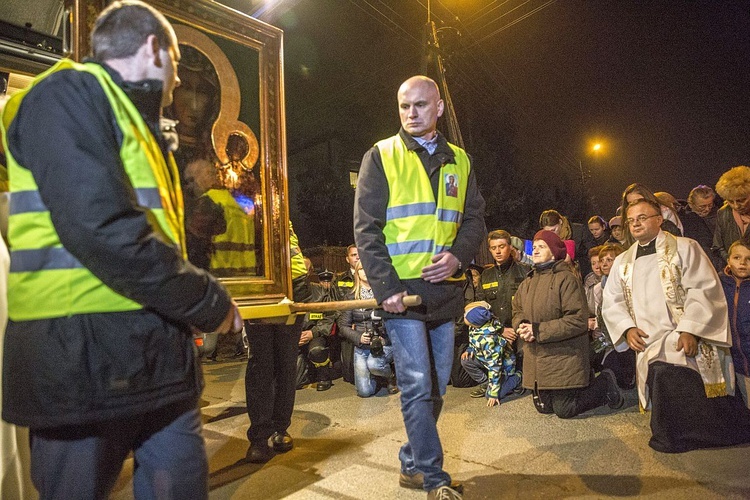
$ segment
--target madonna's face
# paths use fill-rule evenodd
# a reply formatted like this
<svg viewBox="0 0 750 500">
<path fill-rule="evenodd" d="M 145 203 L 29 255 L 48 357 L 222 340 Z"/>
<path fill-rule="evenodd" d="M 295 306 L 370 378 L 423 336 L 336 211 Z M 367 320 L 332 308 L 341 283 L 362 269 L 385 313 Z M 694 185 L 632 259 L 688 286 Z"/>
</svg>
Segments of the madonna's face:
<svg viewBox="0 0 750 500">
<path fill-rule="evenodd" d="M 176 118 L 179 122 L 177 129 L 180 134 L 194 135 L 198 132 L 197 127 L 205 121 L 205 115 L 208 110 L 208 105 L 211 99 L 211 87 L 201 79 L 200 74 L 194 71 L 186 70 L 181 72 L 181 85 L 174 90 L 174 109 Z"/>
</svg>

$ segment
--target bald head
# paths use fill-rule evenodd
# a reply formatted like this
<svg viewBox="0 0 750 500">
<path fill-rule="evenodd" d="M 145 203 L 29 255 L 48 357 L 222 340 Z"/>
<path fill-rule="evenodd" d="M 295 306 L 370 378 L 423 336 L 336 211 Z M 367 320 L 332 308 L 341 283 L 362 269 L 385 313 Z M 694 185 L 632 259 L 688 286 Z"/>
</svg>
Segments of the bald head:
<svg viewBox="0 0 750 500">
<path fill-rule="evenodd" d="M 438 86 L 435 81 L 428 77 L 421 75 L 416 75 L 403 82 L 399 89 L 398 94 L 399 96 L 415 87 L 424 87 L 425 92 L 432 94 L 436 99 L 440 99 Z"/>
<path fill-rule="evenodd" d="M 425 76 L 418 75 L 410 78 L 401 85 L 397 94 L 401 124 L 405 131 L 415 137 L 422 137 L 429 140 L 436 134 L 437 119 L 443 114 L 444 104 L 440 97 L 438 87 L 435 81 Z"/>
</svg>

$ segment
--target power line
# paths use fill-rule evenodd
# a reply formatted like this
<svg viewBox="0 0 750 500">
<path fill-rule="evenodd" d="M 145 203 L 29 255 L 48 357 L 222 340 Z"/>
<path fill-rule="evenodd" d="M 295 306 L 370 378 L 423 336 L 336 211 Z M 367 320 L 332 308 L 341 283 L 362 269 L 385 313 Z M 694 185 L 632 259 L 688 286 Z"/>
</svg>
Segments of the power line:
<svg viewBox="0 0 750 500">
<path fill-rule="evenodd" d="M 562 146 L 559 155 L 550 150 L 546 144 L 542 142 L 542 148 L 548 151 L 550 157 L 555 159 L 562 165 L 566 166 L 572 173 L 577 173 L 580 169 L 576 155 L 566 148 Z M 481 42 L 505 29 L 510 27 L 538 12 L 555 2 L 557 0 L 549 0 L 544 4 L 515 19 L 506 25 L 492 33 L 483 37 L 479 40 L 475 39 L 473 43 L 463 48 L 462 52 L 479 45 Z M 502 76 L 506 80 L 508 88 L 512 89 L 514 93 L 517 93 L 494 61 L 487 56 L 486 59 L 494 68 L 496 72 Z M 529 123 L 533 123 L 533 119 L 522 110 L 517 109 L 517 113 Z M 477 62 L 476 57 L 473 51 L 468 52 L 482 70 L 484 65 Z M 485 73 L 502 89 L 503 87 L 494 77 L 491 73 Z M 517 100 L 517 96 L 510 92 L 506 91 L 504 93 L 513 100 Z M 496 18 L 497 21 L 507 13 Z M 522 4 L 528 3 L 528 0 Z"/>
<path fill-rule="evenodd" d="M 404 29 L 397 23 L 373 5 L 367 0 L 350 0 L 350 3 L 361 9 L 361 10 L 375 19 L 380 23 L 387 27 L 389 27 L 396 33 L 404 34 L 409 38 L 410 38 L 419 45 L 422 43 L 410 33 Z M 360 2 L 367 4 L 372 9 L 379 14 L 382 18 L 386 19 L 389 23 L 385 23 L 379 18 L 363 7 Z M 393 29 L 394 25 L 397 29 Z"/>
<path fill-rule="evenodd" d="M 407 19 L 391 7 L 383 0 L 378 0 L 382 6 L 386 8 L 401 19 L 407 22 Z"/>
<path fill-rule="evenodd" d="M 461 74 L 457 74 L 465 84 L 464 88 L 475 95 L 482 95 L 489 100 L 494 99 L 494 94 L 487 81 L 492 81 L 495 85 L 494 89 L 500 91 L 512 101 L 518 102 L 517 92 L 494 61 L 485 53 L 481 62 L 475 51 L 467 51 L 463 48 L 461 52 L 466 53 L 472 61 L 474 66 L 483 74 L 485 78 L 478 78 L 474 75 L 470 75 L 461 65 L 450 65 Z M 545 156 L 553 160 L 558 164 L 573 173 L 577 173 L 579 169 L 577 161 L 569 156 L 570 152 L 563 149 L 557 152 L 553 151 L 546 143 L 542 142 L 540 146 Z M 515 107 L 515 114 L 528 123 L 534 123 L 533 119 L 521 108 Z M 461 20 L 451 10 L 441 3 L 442 7 L 455 19 L 461 24 Z M 486 70 L 488 64 L 493 67 L 494 73 Z M 504 84 L 497 80 L 497 75 L 501 76 L 505 82 Z M 477 46 L 478 42 L 474 41 L 469 47 Z M 469 37 L 473 39 L 472 35 L 468 33 Z M 526 18 L 532 13 L 527 13 Z M 484 52 L 480 45 L 479 49 Z"/>
<path fill-rule="evenodd" d="M 433 8 L 431 12 L 432 13 L 432 17 L 436 18 L 441 24 L 445 24 L 444 20 L 437 15 L 434 10 Z M 421 6 L 427 11 L 428 9 L 427 5 L 426 5 L 421 1 L 423 0 L 416 0 L 417 2 Z"/>
<path fill-rule="evenodd" d="M 512 8 L 506 12 L 502 13 L 488 22 L 477 28 L 472 31 L 476 33 L 482 30 L 488 26 L 498 21 L 504 17 L 510 14 L 519 9 L 530 2 L 532 0 L 525 0 L 520 4 Z M 495 8 L 499 8 L 499 6 Z"/>
<path fill-rule="evenodd" d="M 464 24 L 468 25 L 485 15 L 482 12 L 486 10 L 502 0 L 493 0 L 492 2 L 470 15 L 468 17 Z M 504 5 L 506 3 L 511 0 L 504 0 L 500 6 Z M 494 11 L 498 6 L 486 13 Z"/>
<path fill-rule="evenodd" d="M 523 15 L 506 24 L 487 35 L 486 35 L 479 39 L 472 45 L 466 48 L 471 48 L 472 46 L 482 42 L 487 39 L 501 32 L 526 19 L 536 13 L 542 10 L 552 4 L 556 2 L 556 0 L 548 0 L 548 1 Z M 523 5 L 531 0 L 527 0 Z M 489 22 L 486 26 L 490 24 Z M 500 18 L 495 19 L 499 20 Z"/>
<path fill-rule="evenodd" d="M 366 88 L 368 93 L 373 93 L 386 87 L 382 79 L 372 78 L 398 63 L 403 64 L 409 64 L 418 59 L 421 55 L 414 55 L 408 58 L 396 61 L 387 59 L 387 64 L 380 66 L 368 65 L 369 71 L 359 72 L 356 79 L 351 79 L 348 84 L 336 90 L 335 94 L 331 94 L 328 98 L 311 101 L 310 105 L 298 111 L 300 114 L 298 119 L 305 120 L 320 110 L 333 102 L 346 100 L 345 97 Z M 400 25 L 394 21 L 367 0 L 350 0 L 350 2 L 380 24 L 396 34 L 408 36 L 410 44 L 419 48 L 423 47 L 421 42 L 407 31 Z M 375 13 L 361 5 L 361 1 L 367 4 Z M 378 82 L 374 86 L 372 82 Z M 389 21 L 384 23 L 383 19 Z"/>
</svg>

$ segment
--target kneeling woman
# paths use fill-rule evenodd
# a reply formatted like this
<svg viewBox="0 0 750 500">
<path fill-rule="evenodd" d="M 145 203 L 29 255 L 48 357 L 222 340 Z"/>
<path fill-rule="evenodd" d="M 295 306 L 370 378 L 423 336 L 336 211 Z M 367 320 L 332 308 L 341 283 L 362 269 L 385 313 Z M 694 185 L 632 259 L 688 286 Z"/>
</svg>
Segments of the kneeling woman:
<svg viewBox="0 0 750 500">
<path fill-rule="evenodd" d="M 534 402 L 538 411 L 542 413 L 554 413 L 561 418 L 569 418 L 607 403 L 611 408 L 620 408 L 624 401 L 612 370 L 603 370 L 599 376 L 592 380 L 589 358 L 589 339 L 587 330 L 588 312 L 585 294 L 580 280 L 575 276 L 565 258 L 567 254 L 564 242 L 554 232 L 543 230 L 534 235 L 532 259 L 534 263 L 532 273 L 520 285 L 513 299 L 513 325 L 524 342 L 524 387 L 534 391 Z"/>
<path fill-rule="evenodd" d="M 383 378 L 391 395 L 398 392 L 395 375 L 391 366 L 393 359 L 392 346 L 381 321 L 373 321 L 372 316 L 373 309 L 356 309 L 343 311 L 338 320 L 339 331 L 342 336 L 354 344 L 354 381 L 358 396 L 363 397 L 371 397 L 378 389 L 378 378 Z M 354 287 L 346 298 L 350 300 L 368 299 L 375 298 L 360 262 L 355 265 Z"/>
</svg>

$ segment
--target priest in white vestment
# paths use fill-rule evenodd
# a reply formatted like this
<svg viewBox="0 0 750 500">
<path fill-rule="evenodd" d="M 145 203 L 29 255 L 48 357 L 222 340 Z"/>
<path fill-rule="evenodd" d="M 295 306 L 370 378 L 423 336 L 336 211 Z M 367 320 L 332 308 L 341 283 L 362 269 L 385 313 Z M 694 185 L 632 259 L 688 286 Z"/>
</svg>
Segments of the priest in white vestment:
<svg viewBox="0 0 750 500">
<path fill-rule="evenodd" d="M 637 352 L 637 381 L 640 405 L 646 409 L 652 409 L 650 447 L 665 452 L 680 452 L 698 448 L 731 445 L 750 441 L 750 414 L 734 397 L 734 373 L 728 348 L 731 344 L 726 300 L 717 274 L 710 261 L 696 241 L 661 232 L 662 217 L 658 205 L 647 200 L 638 200 L 627 207 L 626 221 L 636 242 L 615 260 L 603 295 L 602 314 L 616 351 L 631 349 Z"/>
</svg>

